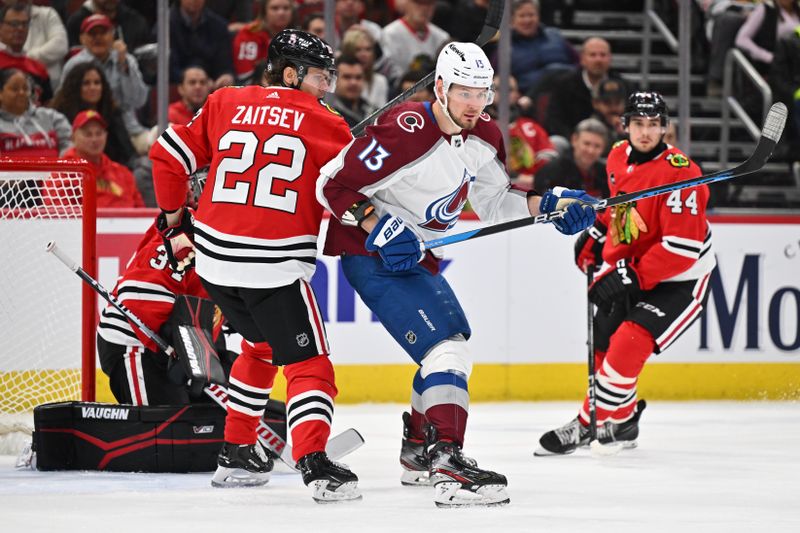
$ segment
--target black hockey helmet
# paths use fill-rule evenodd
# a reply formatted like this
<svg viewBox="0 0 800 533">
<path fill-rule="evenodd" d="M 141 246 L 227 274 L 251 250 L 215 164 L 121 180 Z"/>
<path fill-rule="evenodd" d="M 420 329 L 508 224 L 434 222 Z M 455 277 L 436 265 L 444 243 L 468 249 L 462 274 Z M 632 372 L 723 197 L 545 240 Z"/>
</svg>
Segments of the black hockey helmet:
<svg viewBox="0 0 800 533">
<path fill-rule="evenodd" d="M 330 46 L 317 36 L 307 32 L 293 29 L 284 29 L 272 38 L 268 50 L 267 72 L 271 74 L 278 71 L 282 72 L 286 66 L 292 66 L 297 69 L 300 82 L 300 84 L 307 73 L 308 67 L 314 67 L 329 71 L 335 75 L 335 60 L 333 50 Z"/>
<path fill-rule="evenodd" d="M 628 97 L 622 117 L 623 126 L 628 127 L 630 116 L 660 117 L 662 126 L 666 127 L 668 119 L 668 109 L 665 101 L 663 97 L 660 93 L 652 91 L 638 91 L 633 93 Z"/>
</svg>

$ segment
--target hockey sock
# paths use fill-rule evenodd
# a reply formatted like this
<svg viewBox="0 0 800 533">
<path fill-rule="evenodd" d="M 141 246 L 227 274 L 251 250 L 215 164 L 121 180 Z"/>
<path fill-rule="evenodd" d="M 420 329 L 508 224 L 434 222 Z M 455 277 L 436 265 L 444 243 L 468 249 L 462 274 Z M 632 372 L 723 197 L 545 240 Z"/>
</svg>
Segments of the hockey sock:
<svg viewBox="0 0 800 533">
<path fill-rule="evenodd" d="M 335 383 L 334 369 L 328 357 L 323 354 L 303 361 L 286 365 L 282 371 L 287 380 L 287 425 L 292 437 L 293 447 L 293 457 L 295 461 L 312 452 L 324 451 L 329 437 L 334 408 L 334 399 L 338 393 Z"/>
<path fill-rule="evenodd" d="M 597 420 L 599 425 L 608 420 L 617 423 L 624 422 L 632 417 L 636 405 L 638 377 L 645 363 L 653 352 L 655 342 L 650 332 L 640 325 L 630 321 L 624 321 L 611 337 L 609 347 L 602 361 L 597 367 L 596 382 L 597 391 L 596 400 Z M 584 402 L 579 417 L 584 426 L 589 424 L 588 398 Z"/>
<path fill-rule="evenodd" d="M 418 440 L 425 440 L 425 427 L 429 422 L 423 413 L 424 409 L 422 402 L 421 394 L 417 391 L 421 391 L 422 385 L 421 369 L 418 369 L 414 376 L 412 386 L 410 428 L 409 426 L 410 438 Z"/>
<path fill-rule="evenodd" d="M 412 398 L 412 406 L 419 405 L 426 419 L 436 428 L 438 439 L 451 441 L 461 446 L 463 443 L 468 414 L 469 398 L 467 382 L 462 374 L 453 372 L 435 372 L 420 380 L 415 379 L 413 395 L 418 398 Z"/>
<path fill-rule="evenodd" d="M 225 429 L 225 441 L 236 444 L 254 444 L 257 438 L 256 429 L 259 421 L 264 413 L 265 407 L 271 391 L 278 368 L 272 365 L 272 350 L 267 343 L 251 343 L 243 340 L 241 354 L 232 365 L 229 381 L 227 407 L 228 405 Z"/>
</svg>

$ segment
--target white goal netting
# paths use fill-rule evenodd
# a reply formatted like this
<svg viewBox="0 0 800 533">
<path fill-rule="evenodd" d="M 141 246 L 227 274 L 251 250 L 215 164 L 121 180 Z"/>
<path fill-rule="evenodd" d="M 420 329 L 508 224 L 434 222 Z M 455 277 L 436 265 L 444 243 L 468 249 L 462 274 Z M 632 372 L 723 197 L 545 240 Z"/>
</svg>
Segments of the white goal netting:
<svg viewBox="0 0 800 533">
<path fill-rule="evenodd" d="M 83 246 L 83 223 L 82 188 L 87 176 L 81 167 L 63 162 L 26 164 L 0 160 L 0 307 L 0 436 L 16 432 L 29 432 L 32 428 L 32 411 L 35 406 L 49 402 L 81 399 L 82 330 L 84 323 L 82 312 L 82 284 L 78 278 L 55 258 L 44 251 L 47 243 L 54 239 L 60 248 L 76 260 L 81 262 Z"/>
</svg>

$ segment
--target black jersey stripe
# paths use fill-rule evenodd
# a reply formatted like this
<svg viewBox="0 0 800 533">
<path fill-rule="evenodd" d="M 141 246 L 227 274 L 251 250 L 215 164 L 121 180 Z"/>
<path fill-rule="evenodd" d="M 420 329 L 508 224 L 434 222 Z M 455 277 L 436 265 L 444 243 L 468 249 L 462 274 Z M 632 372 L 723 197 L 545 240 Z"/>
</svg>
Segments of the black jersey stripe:
<svg viewBox="0 0 800 533">
<path fill-rule="evenodd" d="M 122 333 L 131 338 L 138 339 L 138 338 L 132 330 L 128 330 L 106 322 L 100 322 L 98 325 L 99 328 L 115 330 Z"/>
<path fill-rule="evenodd" d="M 169 133 L 169 130 L 165 130 L 161 135 L 162 139 L 174 149 L 180 156 L 183 160 L 186 167 L 192 174 L 196 169 L 193 168 L 191 164 L 190 159 L 185 152 L 171 136 Z"/>
<path fill-rule="evenodd" d="M 291 261 L 299 261 L 314 265 L 316 264 L 316 257 L 300 256 L 266 257 L 253 257 L 249 256 L 245 257 L 241 256 L 222 254 L 212 251 L 203 246 L 199 243 L 195 242 L 195 248 L 208 257 L 222 261 L 244 263 L 279 263 Z"/>
<path fill-rule="evenodd" d="M 310 250 L 316 251 L 317 247 L 316 242 L 298 243 L 283 245 L 269 245 L 247 244 L 224 240 L 218 237 L 213 236 L 199 228 L 195 227 L 194 232 L 211 243 L 221 247 L 235 249 L 252 250 L 275 251 Z"/>
</svg>

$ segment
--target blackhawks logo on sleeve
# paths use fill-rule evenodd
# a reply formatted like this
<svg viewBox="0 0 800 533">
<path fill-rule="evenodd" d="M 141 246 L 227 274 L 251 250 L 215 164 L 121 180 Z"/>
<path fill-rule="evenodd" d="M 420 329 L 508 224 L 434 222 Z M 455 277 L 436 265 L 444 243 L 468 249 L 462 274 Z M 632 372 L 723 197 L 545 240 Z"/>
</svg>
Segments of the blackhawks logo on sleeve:
<svg viewBox="0 0 800 533">
<path fill-rule="evenodd" d="M 680 168 L 688 167 L 690 163 L 689 159 L 684 155 L 680 153 L 674 153 L 667 156 L 667 159 L 673 167 Z"/>
<path fill-rule="evenodd" d="M 611 208 L 611 218 L 609 227 L 609 231 L 613 246 L 620 244 L 630 244 L 635 240 L 639 238 L 640 233 L 646 233 L 648 228 L 645 222 L 636 208 L 636 202 L 617 205 Z"/>
</svg>

